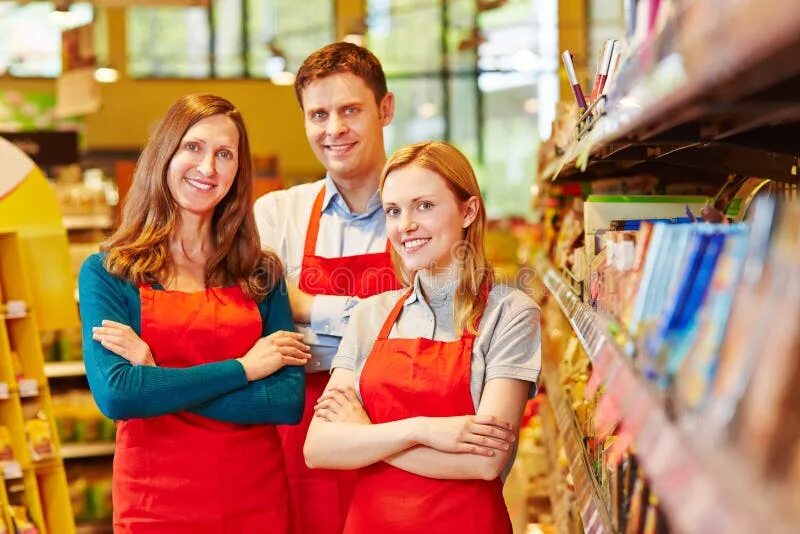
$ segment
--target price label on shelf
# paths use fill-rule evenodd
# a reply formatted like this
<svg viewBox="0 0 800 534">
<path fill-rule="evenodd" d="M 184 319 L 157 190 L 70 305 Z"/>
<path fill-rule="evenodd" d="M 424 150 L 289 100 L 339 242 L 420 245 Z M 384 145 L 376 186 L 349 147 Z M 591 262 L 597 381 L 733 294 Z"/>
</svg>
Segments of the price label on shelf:
<svg viewBox="0 0 800 534">
<path fill-rule="evenodd" d="M 3 461 L 2 463 L 3 477 L 8 480 L 9 479 L 15 479 L 22 478 L 23 474 L 22 467 L 17 461 L 11 460 L 9 461 Z"/>
<path fill-rule="evenodd" d="M 35 397 L 39 395 L 38 384 L 35 379 L 19 379 L 18 382 L 20 397 Z"/>
</svg>

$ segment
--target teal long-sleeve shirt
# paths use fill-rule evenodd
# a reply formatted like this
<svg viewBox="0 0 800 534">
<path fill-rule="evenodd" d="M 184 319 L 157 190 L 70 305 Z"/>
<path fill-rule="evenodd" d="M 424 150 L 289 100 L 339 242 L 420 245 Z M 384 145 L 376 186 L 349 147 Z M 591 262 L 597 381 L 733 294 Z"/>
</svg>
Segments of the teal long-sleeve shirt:
<svg viewBox="0 0 800 534">
<path fill-rule="evenodd" d="M 129 325 L 139 336 L 141 331 L 141 307 L 138 287 L 107 272 L 103 264 L 104 254 L 93 254 L 84 263 L 78 276 L 84 357 L 88 382 L 97 405 L 107 417 L 117 420 L 151 417 L 183 411 L 188 411 L 220 421 L 243 424 L 297 424 L 303 412 L 305 375 L 303 366 L 287 366 L 261 380 L 248 382 L 243 366 L 234 359 L 183 368 L 169 368 L 153 366 L 136 366 L 106 349 L 92 338 L 92 328 L 101 325 L 102 320 L 112 320 Z M 280 330 L 295 331 L 285 285 L 283 279 L 258 305 L 262 320 L 262 337 Z"/>
</svg>

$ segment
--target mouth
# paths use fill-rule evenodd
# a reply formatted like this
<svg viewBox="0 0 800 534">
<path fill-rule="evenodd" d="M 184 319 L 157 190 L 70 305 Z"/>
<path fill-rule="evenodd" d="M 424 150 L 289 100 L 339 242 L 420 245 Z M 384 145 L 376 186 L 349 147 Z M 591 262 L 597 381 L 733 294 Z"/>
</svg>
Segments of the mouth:
<svg viewBox="0 0 800 534">
<path fill-rule="evenodd" d="M 216 185 L 211 183 L 189 178 L 184 178 L 187 183 L 193 188 L 198 191 L 205 192 L 210 190 L 216 187 Z"/>
<path fill-rule="evenodd" d="M 402 243 L 405 251 L 408 252 L 413 252 L 419 249 L 429 242 L 432 238 L 411 238 L 413 239 L 404 240 Z"/>
<path fill-rule="evenodd" d="M 347 154 L 357 143 L 353 142 L 351 143 L 347 143 L 331 144 L 323 145 L 326 151 L 336 156 L 343 155 Z"/>
</svg>

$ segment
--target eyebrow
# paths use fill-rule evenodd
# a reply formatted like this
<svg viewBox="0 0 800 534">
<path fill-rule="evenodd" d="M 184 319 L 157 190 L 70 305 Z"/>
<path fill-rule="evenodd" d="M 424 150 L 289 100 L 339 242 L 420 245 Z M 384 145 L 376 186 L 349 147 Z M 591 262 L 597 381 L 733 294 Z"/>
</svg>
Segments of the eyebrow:
<svg viewBox="0 0 800 534">
<path fill-rule="evenodd" d="M 410 200 L 413 203 L 417 202 L 424 199 L 432 195 L 424 195 L 422 196 L 416 197 Z M 392 202 L 388 202 L 383 204 L 385 206 L 391 205 L 395 205 L 398 203 Z"/>
<path fill-rule="evenodd" d="M 195 142 L 204 144 L 208 144 L 204 140 L 196 137 L 185 137 L 182 142 Z M 229 150 L 236 151 L 237 149 L 238 148 L 230 145 L 224 144 L 219 146 L 218 148 L 224 148 Z"/>
</svg>

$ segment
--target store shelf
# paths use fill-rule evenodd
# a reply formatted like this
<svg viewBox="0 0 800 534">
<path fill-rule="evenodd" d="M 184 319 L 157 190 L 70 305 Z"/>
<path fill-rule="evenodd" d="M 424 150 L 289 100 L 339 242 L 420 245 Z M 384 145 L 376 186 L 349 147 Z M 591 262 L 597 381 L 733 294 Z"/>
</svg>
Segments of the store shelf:
<svg viewBox="0 0 800 534">
<path fill-rule="evenodd" d="M 599 374 L 607 395 L 618 410 L 627 431 L 632 434 L 640 463 L 674 528 L 681 532 L 728 533 L 794 532 L 798 523 L 797 514 L 775 488 L 767 487 L 749 471 L 748 463 L 734 452 L 725 450 L 703 451 L 687 431 L 668 417 L 663 398 L 649 383 L 644 380 L 610 334 L 606 322 L 575 296 L 553 267 L 543 261 L 538 267 L 546 286 L 567 318 L 593 364 L 593 372 Z"/>
<path fill-rule="evenodd" d="M 106 230 L 111 229 L 113 225 L 113 221 L 110 215 L 65 215 L 63 218 L 63 224 L 65 229 L 70 230 Z"/>
<path fill-rule="evenodd" d="M 115 445 L 112 441 L 108 443 L 66 443 L 61 445 L 61 456 L 65 459 L 70 459 L 96 457 L 113 456 L 115 449 Z"/>
<path fill-rule="evenodd" d="M 599 493 L 599 485 L 592 473 L 584 444 L 583 437 L 577 426 L 572 408 L 558 378 L 557 372 L 549 366 L 544 366 L 542 376 L 554 412 L 557 425 L 570 463 L 569 467 L 574 483 L 579 510 L 583 522 L 584 532 L 588 534 L 610 534 L 614 532 L 607 506 Z"/>
<path fill-rule="evenodd" d="M 563 534 L 570 532 L 570 497 L 566 490 L 566 481 L 560 480 L 561 470 L 558 465 L 558 459 L 560 450 L 557 437 L 557 425 L 550 398 L 548 393 L 548 401 L 542 404 L 541 416 L 543 436 L 547 450 L 548 465 L 550 473 L 548 477 L 548 482 L 553 519 L 558 533 Z"/>
<path fill-rule="evenodd" d="M 45 375 L 49 378 L 84 376 L 86 375 L 85 366 L 83 360 L 77 361 L 51 362 L 46 362 L 44 366 Z"/>
<path fill-rule="evenodd" d="M 627 73 L 620 72 L 619 82 L 600 107 L 600 116 L 591 129 L 580 133 L 579 138 L 545 165 L 544 179 L 590 179 L 628 171 L 641 172 L 679 167 L 701 169 L 709 173 L 751 174 L 798 184 L 798 139 L 795 133 L 800 120 L 800 99 L 796 90 L 800 75 L 800 63 L 792 60 L 800 51 L 800 2 L 786 2 L 782 0 L 734 1 L 699 0 L 684 3 L 653 42 L 641 47 L 630 59 Z"/>
</svg>

